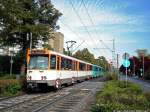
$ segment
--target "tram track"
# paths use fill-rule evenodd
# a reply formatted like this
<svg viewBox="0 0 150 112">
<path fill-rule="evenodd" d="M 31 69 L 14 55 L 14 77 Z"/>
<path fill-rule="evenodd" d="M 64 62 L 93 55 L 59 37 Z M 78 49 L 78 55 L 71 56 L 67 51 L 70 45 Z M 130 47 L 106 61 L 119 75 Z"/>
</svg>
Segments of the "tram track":
<svg viewBox="0 0 150 112">
<path fill-rule="evenodd" d="M 78 90 L 76 91 L 75 91 L 71 93 L 65 97 L 62 98 L 55 102 L 50 104 L 50 105 L 48 104 L 41 108 L 36 110 L 37 111 L 32 111 L 35 112 L 68 112 L 72 111 L 70 112 L 74 111 L 74 106 L 78 104 L 80 102 L 81 102 L 84 97 L 89 94 L 90 91 Z"/>
<path fill-rule="evenodd" d="M 35 99 L 30 99 L 29 101 L 22 103 L 21 103 L 17 105 L 12 106 L 14 107 L 10 107 L 8 108 L 3 110 L 2 112 L 11 112 L 9 111 L 14 112 L 33 112 L 38 109 L 46 105 L 46 104 L 51 102 L 52 103 L 60 99 L 60 98 L 65 96 L 69 94 L 70 93 L 64 92 L 57 92 L 55 93 L 50 93 L 46 95 L 43 95 L 39 97 L 33 98 Z"/>
<path fill-rule="evenodd" d="M 12 97 L 5 98 L 0 100 L 0 111 L 1 111 L 14 107 L 14 106 L 22 104 L 31 100 L 32 99 L 38 98 L 44 95 L 45 94 L 25 94 L 23 95 Z"/>
<path fill-rule="evenodd" d="M 2 108 L 0 108 L 0 111 L 3 112 L 74 112 L 78 111 L 79 107 L 82 107 L 82 104 L 86 101 L 82 99 L 89 99 L 90 96 L 89 95 L 93 94 L 93 91 L 99 90 L 101 83 L 97 82 L 84 82 L 79 84 L 78 84 L 64 88 L 56 92 L 53 91 L 53 92 L 38 94 L 32 94 L 28 95 L 28 94 L 14 98 L 7 99 L 0 102 L 0 107 L 4 107 Z M 76 105 L 78 105 L 78 108 L 76 108 Z"/>
</svg>

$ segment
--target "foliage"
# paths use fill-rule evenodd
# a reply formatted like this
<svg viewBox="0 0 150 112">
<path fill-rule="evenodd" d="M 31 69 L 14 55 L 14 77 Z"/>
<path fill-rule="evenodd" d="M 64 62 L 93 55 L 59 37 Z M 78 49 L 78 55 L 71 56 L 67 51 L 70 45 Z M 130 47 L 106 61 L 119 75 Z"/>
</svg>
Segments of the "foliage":
<svg viewBox="0 0 150 112">
<path fill-rule="evenodd" d="M 82 49 L 84 50 L 79 50 L 72 56 L 74 57 L 88 62 L 93 63 L 95 58 L 94 59 L 94 55 L 92 53 L 91 54 L 87 48 Z"/>
<path fill-rule="evenodd" d="M 0 76 L 0 80 L 11 79 L 16 79 L 16 75 L 12 74 L 10 77 L 10 74 L 4 74 L 6 75 L 1 74 Z"/>
<path fill-rule="evenodd" d="M 96 104 L 98 105 L 94 105 L 91 109 L 92 112 L 113 112 L 114 109 L 108 105 L 102 105 Z"/>
<path fill-rule="evenodd" d="M 40 41 L 38 40 L 46 42 L 50 37 L 53 37 L 53 33 L 56 29 L 60 28 L 56 25 L 56 23 L 58 19 L 62 14 L 56 9 L 54 7 L 51 3 L 51 2 L 48 3 L 43 6 L 39 4 L 37 0 L 0 0 L 0 15 L 1 13 L 0 20 L 0 45 L 3 46 L 11 46 L 15 47 L 15 46 L 19 45 L 22 52 L 21 52 L 25 57 L 26 49 L 29 48 L 29 44 L 31 39 L 31 35 L 28 35 L 28 38 L 27 35 L 27 34 L 31 34 L 32 31 L 32 44 L 34 48 L 38 43 Z"/>
<path fill-rule="evenodd" d="M 107 65 L 109 65 L 105 57 L 103 56 L 99 56 L 98 58 L 94 60 L 94 64 L 98 65 L 104 68 L 106 71 L 109 70 L 109 66 Z"/>
<path fill-rule="evenodd" d="M 106 73 L 102 76 L 104 76 L 104 80 L 106 81 L 113 80 L 118 80 L 118 74 L 115 72 L 104 72 Z"/>
<path fill-rule="evenodd" d="M 145 92 L 144 95 L 149 102 L 150 102 L 150 92 Z"/>
<path fill-rule="evenodd" d="M 86 61 L 90 63 L 95 64 L 102 67 L 106 70 L 108 70 L 108 63 L 106 59 L 104 58 L 106 57 L 101 56 L 96 59 L 95 60 L 94 54 L 90 53 L 88 49 L 86 48 L 82 49 L 84 50 L 79 50 L 72 56 L 81 60 L 82 60 Z"/>
<path fill-rule="evenodd" d="M 98 112 L 97 110 L 102 110 L 100 112 L 112 112 L 112 110 L 145 110 L 149 109 L 150 105 L 150 101 L 146 98 L 149 97 L 149 93 L 146 97 L 145 93 L 144 95 L 140 86 L 131 82 L 127 82 L 127 86 L 125 82 L 126 81 L 120 81 L 112 80 L 114 81 L 109 81 L 104 87 L 102 91 L 97 94 L 97 98 L 96 104 L 92 109 L 91 111 L 94 112 Z"/>
<path fill-rule="evenodd" d="M 21 87 L 22 92 L 23 91 L 27 91 L 27 84 L 26 75 L 22 75 L 20 78 L 19 82 Z"/>
<path fill-rule="evenodd" d="M 20 80 L 12 79 L 8 79 L 4 80 L 0 80 L 0 94 L 5 96 L 5 95 L 9 96 L 7 95 L 13 95 L 19 93 L 21 91 L 21 87 L 19 81 Z"/>
<path fill-rule="evenodd" d="M 150 66 L 147 71 L 145 73 L 144 77 L 146 80 L 150 80 Z"/>
<path fill-rule="evenodd" d="M 10 63 L 11 57 L 9 56 L 0 56 L 0 77 L 2 73 L 2 75 L 5 75 L 10 73 Z M 20 54 L 15 55 L 17 56 L 13 56 L 12 60 L 13 59 L 12 69 L 12 73 L 15 74 L 20 74 L 20 72 L 21 66 L 23 62 L 22 57 Z"/>
<path fill-rule="evenodd" d="M 6 87 L 6 91 L 5 92 L 12 94 L 16 94 L 17 92 L 21 90 L 21 86 L 18 84 L 12 84 L 14 85 L 10 85 Z"/>
<path fill-rule="evenodd" d="M 46 43 L 43 45 L 43 47 L 48 49 L 49 50 L 55 50 L 51 47 L 52 46 Z"/>
</svg>

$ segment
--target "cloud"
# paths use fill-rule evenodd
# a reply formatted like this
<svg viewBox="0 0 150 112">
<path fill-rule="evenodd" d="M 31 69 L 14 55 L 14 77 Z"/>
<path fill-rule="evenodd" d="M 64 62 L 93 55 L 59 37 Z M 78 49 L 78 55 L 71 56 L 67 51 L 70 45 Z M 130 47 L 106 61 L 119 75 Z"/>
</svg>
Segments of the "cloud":
<svg viewBox="0 0 150 112">
<path fill-rule="evenodd" d="M 103 55 L 107 57 L 107 58 L 111 58 L 111 52 L 107 50 L 93 50 L 93 48 L 104 48 L 104 46 L 99 41 L 101 38 L 111 49 L 112 47 L 112 42 L 107 40 L 111 40 L 114 38 L 116 39 L 116 43 L 117 49 L 121 53 L 129 46 L 124 46 L 126 45 L 130 45 L 129 47 L 131 47 L 130 49 L 128 48 L 128 50 L 133 49 L 136 49 L 136 47 L 133 48 L 132 44 L 133 45 L 138 45 L 138 43 L 142 41 L 139 37 L 138 39 L 135 38 L 139 36 L 138 33 L 136 35 L 136 32 L 150 32 L 150 26 L 148 26 L 147 16 L 143 15 L 131 14 L 121 11 L 123 8 L 123 10 L 128 8 L 132 6 L 131 2 L 124 2 L 120 1 L 119 3 L 117 2 L 113 2 L 110 0 L 110 2 L 106 4 L 106 0 L 101 6 L 100 4 L 94 5 L 92 1 L 90 2 L 88 1 L 86 6 L 88 7 L 88 11 L 91 17 L 94 24 L 94 26 L 91 22 L 89 16 L 88 16 L 86 11 L 83 6 L 83 4 L 79 9 L 79 6 L 76 6 L 76 10 L 78 11 L 75 13 L 68 1 L 64 0 L 56 0 L 52 0 L 57 9 L 61 11 L 63 15 L 58 23 L 61 26 L 59 31 L 63 32 L 65 37 L 65 41 L 69 40 L 73 40 L 77 41 L 75 48 L 83 41 L 86 41 L 77 49 L 88 48 L 93 53 L 97 56 L 99 55 Z M 80 15 L 81 21 L 79 18 L 76 14 L 77 12 Z M 76 2 L 74 5 L 77 5 L 77 0 Z M 130 33 L 134 33 L 134 35 L 132 34 Z M 135 37 L 133 38 L 130 37 Z"/>
</svg>

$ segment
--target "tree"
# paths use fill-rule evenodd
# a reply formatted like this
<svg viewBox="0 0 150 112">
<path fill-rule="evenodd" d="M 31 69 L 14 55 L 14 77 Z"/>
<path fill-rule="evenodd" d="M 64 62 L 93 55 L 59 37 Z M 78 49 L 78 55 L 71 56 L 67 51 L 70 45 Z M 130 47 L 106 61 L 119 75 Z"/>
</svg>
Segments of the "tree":
<svg viewBox="0 0 150 112">
<path fill-rule="evenodd" d="M 100 56 L 96 59 L 95 59 L 94 63 L 97 65 L 101 66 L 102 67 L 106 70 L 110 69 L 109 68 L 108 64 L 109 66 L 108 62 L 104 56 Z"/>
<path fill-rule="evenodd" d="M 90 63 L 94 63 L 94 59 L 95 59 L 93 54 L 89 52 L 90 51 L 86 48 L 82 49 L 84 50 L 79 50 L 72 56 L 81 60 L 82 60 L 86 61 Z"/>
<path fill-rule="evenodd" d="M 34 48 L 37 44 L 39 40 L 43 41 L 47 41 L 51 36 L 52 38 L 52 32 L 59 28 L 58 27 L 56 24 L 56 23 L 58 19 L 61 15 L 61 13 L 56 9 L 54 7 L 51 3 L 46 4 L 43 6 L 41 6 L 37 0 L 0 0 L 0 15 L 1 13 L 0 20 L 0 45 L 3 46 L 14 46 L 19 45 L 22 52 L 24 54 L 26 53 L 26 49 L 29 48 L 29 44 L 31 39 L 31 35 L 26 35 L 32 33 L 32 44 Z"/>
<path fill-rule="evenodd" d="M 32 35 L 32 47 L 34 47 L 38 44 L 39 40 L 41 43 L 41 41 L 45 42 L 46 41 L 50 38 L 53 37 L 53 32 L 59 28 L 56 24 L 56 23 L 58 19 L 62 14 L 56 9 L 54 7 L 50 2 L 48 4 L 40 5 L 41 4 L 37 1 L 39 0 L 0 0 L 0 45 L 3 46 L 12 46 L 14 47 L 19 45 L 20 47 L 20 54 L 22 58 L 23 65 L 21 66 L 26 66 L 26 51 L 28 47 L 29 49 L 29 44 L 31 40 L 31 33 Z M 22 71 L 25 72 L 25 69 Z"/>
</svg>

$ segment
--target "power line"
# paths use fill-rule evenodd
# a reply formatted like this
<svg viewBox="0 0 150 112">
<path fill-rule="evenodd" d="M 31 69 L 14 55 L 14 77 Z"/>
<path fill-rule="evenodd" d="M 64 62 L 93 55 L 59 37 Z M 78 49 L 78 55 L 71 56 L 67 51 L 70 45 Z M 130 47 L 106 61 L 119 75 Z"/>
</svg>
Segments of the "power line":
<svg viewBox="0 0 150 112">
<path fill-rule="evenodd" d="M 93 40 L 93 37 L 92 39 L 91 35 L 88 30 L 86 26 L 82 20 L 80 16 L 74 6 L 71 0 L 69 0 L 70 3 L 73 9 L 80 21 L 88 35 L 88 38 L 89 36 L 90 40 Z M 93 42 L 94 42 L 95 41 L 93 41 Z"/>
<path fill-rule="evenodd" d="M 76 51 L 85 41 L 84 39 L 72 52 L 72 53 Z"/>
<path fill-rule="evenodd" d="M 76 36 L 80 41 L 81 38 L 78 34 L 78 33 L 73 30 L 72 29 L 69 25 L 65 23 L 61 20 L 60 21 L 64 26 L 68 28 L 68 30 L 69 30 L 75 34 L 73 35 L 77 35 Z M 84 40 L 82 40 L 86 43 L 87 47 L 89 47 L 86 41 Z M 76 48 L 78 48 L 82 45 L 80 45 Z M 82 44 L 83 44 L 83 43 L 82 42 Z"/>
<path fill-rule="evenodd" d="M 93 26 L 95 26 L 95 25 L 90 15 L 86 6 L 84 2 L 84 0 L 81 0 L 85 9 L 86 12 L 89 18 L 89 19 Z M 96 31 L 95 29 L 96 33 L 98 32 Z"/>
<path fill-rule="evenodd" d="M 112 52 L 112 56 L 113 64 L 115 63 L 115 40 L 113 38 L 113 49 L 112 50 L 102 41 L 100 41 L 104 46 Z M 92 25 L 95 26 L 95 25 L 91 17 L 85 4 L 84 0 L 82 0 L 82 2 L 87 14 Z M 97 30 L 95 28 L 95 32 L 97 36 L 99 36 Z"/>
<path fill-rule="evenodd" d="M 89 19 L 92 25 L 95 26 L 95 25 L 91 17 L 85 4 L 84 0 L 82 0 L 83 5 L 85 9 Z M 95 28 L 95 33 L 97 36 L 98 38 L 99 36 L 97 30 Z"/>
</svg>

